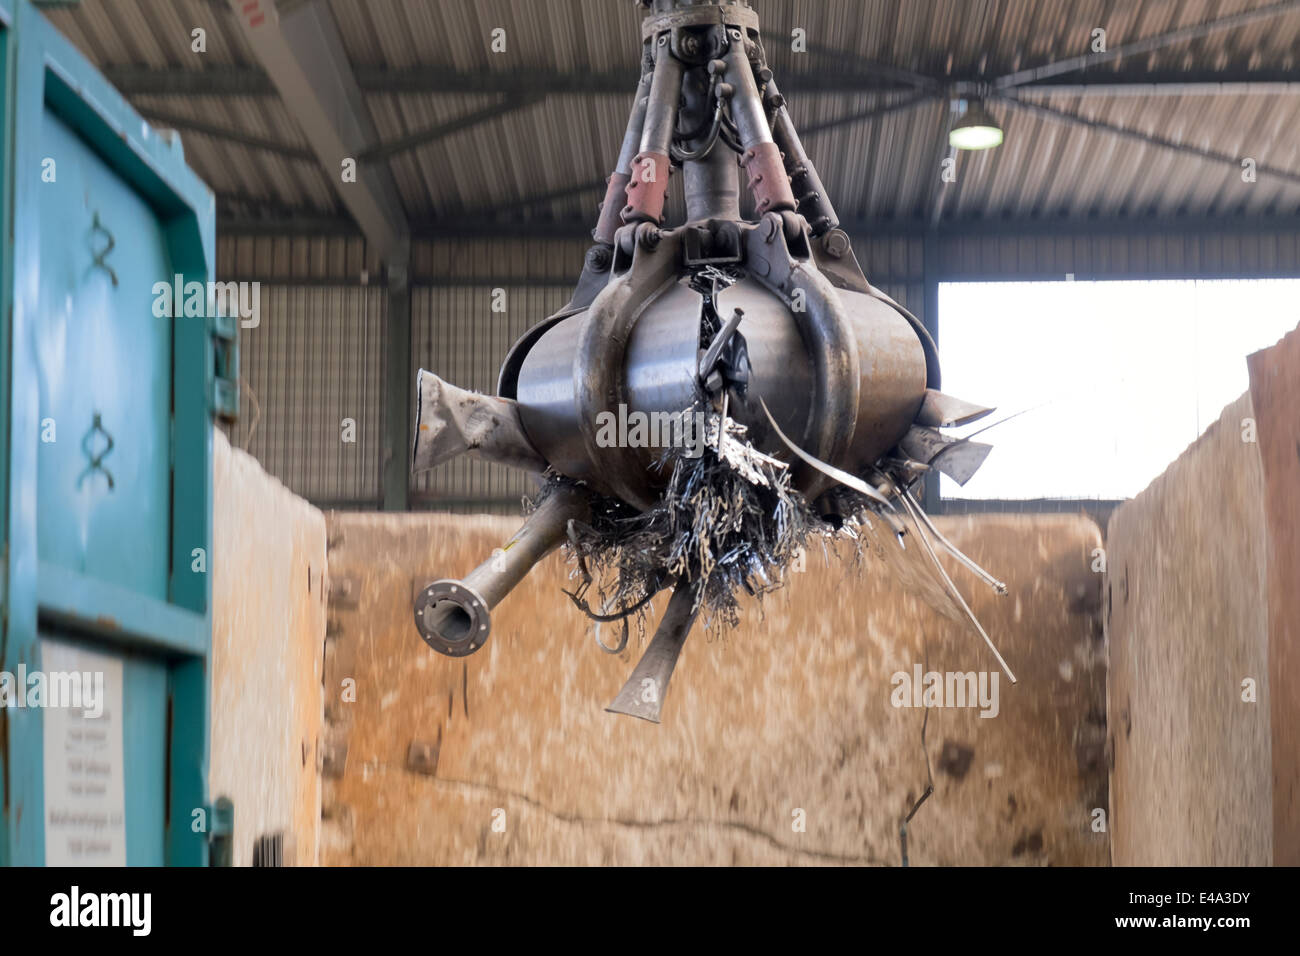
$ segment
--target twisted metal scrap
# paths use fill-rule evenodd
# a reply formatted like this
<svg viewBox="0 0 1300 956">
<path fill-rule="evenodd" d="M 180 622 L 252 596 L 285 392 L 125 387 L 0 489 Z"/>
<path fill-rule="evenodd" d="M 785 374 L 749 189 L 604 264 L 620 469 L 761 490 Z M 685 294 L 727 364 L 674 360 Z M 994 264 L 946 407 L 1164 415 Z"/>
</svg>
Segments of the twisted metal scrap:
<svg viewBox="0 0 1300 956">
<path fill-rule="evenodd" d="M 742 424 L 710 410 L 705 411 L 704 447 L 698 456 L 689 456 L 680 448 L 669 449 L 659 466 L 671 469 L 667 486 L 655 507 L 640 514 L 615 499 L 598 498 L 591 524 L 572 523 L 565 550 L 581 583 L 569 594 L 577 606 L 594 619 L 605 621 L 642 614 L 654 594 L 673 581 L 702 582 L 699 600 L 706 623 L 738 624 L 738 591 L 758 597 L 782 586 L 782 570 L 804 545 L 809 535 L 825 528 L 800 494 L 791 488 L 788 465 L 753 448 Z M 594 585 L 596 610 L 586 597 Z"/>
<path fill-rule="evenodd" d="M 597 639 L 605 651 L 619 654 L 627 645 L 631 618 L 644 639 L 645 615 L 655 594 L 666 586 L 701 582 L 698 601 L 706 627 L 735 627 L 739 622 L 739 591 L 760 598 L 784 585 L 784 569 L 817 536 L 825 547 L 829 539 L 846 536 L 854 542 L 857 565 L 869 554 L 883 562 L 904 587 L 949 620 L 972 622 L 1012 681 L 1016 680 L 940 563 L 926 529 L 931 526 L 905 488 L 896 487 L 892 497 L 904 505 L 901 511 L 853 489 L 841 488 L 847 513 L 839 530 L 824 522 L 801 494 L 790 487 L 789 465 L 757 450 L 747 439 L 745 426 L 703 404 L 706 425 L 703 453 L 693 458 L 679 448 L 669 449 L 657 465 L 671 469 L 668 484 L 656 506 L 640 514 L 617 499 L 595 495 L 591 524 L 570 522 L 565 552 L 573 567 L 569 577 L 581 579 L 573 591 L 565 592 L 583 612 L 598 623 L 623 622 L 622 638 L 614 648 Z M 1006 588 L 964 556 L 934 529 L 938 542 L 1004 595 Z M 552 473 L 533 505 L 538 504 L 559 485 L 573 480 Z M 907 547 L 906 540 L 920 543 L 925 548 Z M 587 599 L 594 586 L 596 607 Z"/>
</svg>

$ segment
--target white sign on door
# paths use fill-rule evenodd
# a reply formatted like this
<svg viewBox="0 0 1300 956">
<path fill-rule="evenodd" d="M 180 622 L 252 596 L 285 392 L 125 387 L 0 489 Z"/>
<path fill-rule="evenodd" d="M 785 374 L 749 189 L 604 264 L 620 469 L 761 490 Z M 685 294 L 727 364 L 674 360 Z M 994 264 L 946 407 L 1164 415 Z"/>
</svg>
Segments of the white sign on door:
<svg viewBox="0 0 1300 956">
<path fill-rule="evenodd" d="M 82 698 L 82 706 L 67 706 L 68 700 L 48 699 L 43 710 L 44 734 L 45 859 L 48 866 L 125 866 L 126 860 L 125 797 L 123 769 L 123 668 L 122 659 L 49 639 L 42 639 L 42 669 L 49 689 L 61 684 L 66 690 L 79 680 L 83 688 L 94 687 L 93 703 Z"/>
</svg>

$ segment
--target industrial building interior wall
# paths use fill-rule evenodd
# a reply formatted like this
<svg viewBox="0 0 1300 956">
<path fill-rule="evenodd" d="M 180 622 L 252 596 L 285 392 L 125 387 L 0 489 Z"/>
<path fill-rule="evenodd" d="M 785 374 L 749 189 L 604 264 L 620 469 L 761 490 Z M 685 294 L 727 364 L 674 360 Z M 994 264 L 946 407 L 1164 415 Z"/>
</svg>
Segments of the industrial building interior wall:
<svg viewBox="0 0 1300 956">
<path fill-rule="evenodd" d="M 260 319 L 241 329 L 241 417 L 226 429 L 232 444 L 252 454 L 267 471 L 296 493 L 320 506 L 371 510 L 382 501 L 387 288 L 382 273 L 371 271 L 365 242 L 357 236 L 221 235 L 218 245 L 219 279 L 260 283 Z M 421 367 L 472 390 L 494 391 L 499 363 L 520 332 L 566 304 L 590 242 L 580 238 L 557 240 L 446 239 L 413 241 L 411 251 L 411 336 L 408 393 L 414 395 L 414 374 Z M 434 472 L 410 477 L 412 509 L 518 514 L 520 499 L 534 489 L 532 478 L 491 463 L 462 459 Z M 924 311 L 920 240 L 864 240 L 862 250 L 877 276 L 887 273 L 891 281 L 877 281 L 881 289 L 918 314 Z"/>
<path fill-rule="evenodd" d="M 1040 231 L 997 231 L 991 227 L 987 233 L 943 234 L 934 244 L 937 261 L 930 266 L 940 281 L 1062 279 L 1069 275 L 1079 279 L 1146 279 L 1279 278 L 1300 276 L 1300 227 L 1288 229 L 1276 225 L 1264 226 L 1244 220 L 1235 225 L 1230 221 L 1212 226 L 1191 222 L 1183 230 L 1171 229 L 1166 222 L 1150 230 L 1107 228 L 1103 223 L 1082 229 L 1067 223 L 1045 223 Z"/>
<path fill-rule="evenodd" d="M 416 370 L 424 368 L 461 387 L 487 393 L 495 393 L 497 371 L 509 348 L 528 327 L 561 308 L 567 302 L 572 290 L 564 285 L 538 285 L 502 278 L 499 285 L 416 285 L 411 294 L 411 358 L 409 394 L 413 396 Z M 439 468 L 412 476 L 411 491 L 413 508 L 431 507 L 454 511 L 519 513 L 521 496 L 535 492 L 536 482 L 530 475 L 503 466 L 463 456 Z"/>
<path fill-rule="evenodd" d="M 241 419 L 229 432 L 233 444 L 249 452 L 292 490 L 322 507 L 377 509 L 382 501 L 388 293 L 384 276 L 371 265 L 364 240 L 356 236 L 305 236 L 223 235 L 217 244 L 219 278 L 261 282 L 261 322 L 241 332 Z M 983 234 L 938 232 L 925 235 L 861 231 L 853 237 L 855 252 L 869 280 L 932 326 L 938 281 L 984 280 L 1251 277 L 1300 275 L 1300 230 L 1219 228 L 1153 232 L 1044 224 L 1043 230 L 1001 233 L 991 224 Z M 566 303 L 590 242 L 581 237 L 555 239 L 470 237 L 413 240 L 411 250 L 412 311 L 408 393 L 414 395 L 414 373 L 420 366 L 471 389 L 493 391 L 498 366 L 516 335 Z M 531 479 L 497 465 L 463 459 L 426 475 L 410 476 L 411 508 L 517 514 L 519 498 L 532 488 Z"/>
<path fill-rule="evenodd" d="M 212 640 L 210 794 L 234 802 L 233 865 L 252 864 L 261 840 L 263 854 L 270 843 L 286 864 L 316 864 L 320 818 L 320 744 L 323 716 L 321 678 L 327 607 L 326 529 L 323 514 L 267 474 L 251 456 L 231 447 L 222 434 L 214 436 L 213 636 Z"/>
<path fill-rule="evenodd" d="M 232 445 L 248 453 L 293 492 L 318 505 L 373 508 L 382 501 L 382 466 L 388 293 L 381 274 L 368 274 L 366 242 L 357 236 L 218 235 L 217 274 L 219 281 L 256 284 L 257 316 L 240 321 L 240 415 L 236 424 L 223 426 Z"/>
<path fill-rule="evenodd" d="M 386 317 L 387 292 L 382 288 L 356 286 L 263 284 L 259 293 L 260 311 L 256 323 L 246 321 L 240 333 L 241 417 L 228 434 L 233 445 L 254 455 L 263 466 L 296 493 L 316 503 L 373 504 L 382 499 L 380 465 L 383 444 Z"/>
</svg>

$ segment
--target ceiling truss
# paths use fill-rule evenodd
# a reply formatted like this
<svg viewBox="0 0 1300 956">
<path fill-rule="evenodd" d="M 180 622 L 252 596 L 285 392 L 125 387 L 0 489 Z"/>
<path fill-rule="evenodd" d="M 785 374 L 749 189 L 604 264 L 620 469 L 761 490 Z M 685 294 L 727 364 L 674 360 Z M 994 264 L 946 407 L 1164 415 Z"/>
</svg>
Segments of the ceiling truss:
<svg viewBox="0 0 1300 956">
<path fill-rule="evenodd" d="M 1300 9 L 1300 0 L 1285 0 L 1111 47 L 1107 52 L 1070 57 L 997 76 L 931 76 L 821 48 L 810 50 L 818 59 L 839 61 L 845 69 L 789 74 L 782 81 L 790 93 L 868 92 L 881 94 L 882 103 L 804 129 L 805 135 L 904 112 L 925 104 L 978 96 L 1045 119 L 1192 155 L 1209 162 L 1237 166 L 1240 158 L 1090 117 L 1064 107 L 1062 101 L 1115 96 L 1271 96 L 1300 94 L 1300 80 L 1294 72 L 1273 71 L 1154 73 L 1147 71 L 1106 69 L 1098 72 L 1095 67 L 1260 22 Z M 383 162 L 429 145 L 510 112 L 524 110 L 550 95 L 627 95 L 632 83 L 626 72 L 570 73 L 542 69 L 466 72 L 432 66 L 393 70 L 343 65 L 356 94 L 497 94 L 499 102 L 448 121 L 383 143 L 372 137 L 354 152 L 383 178 Z M 175 71 L 113 66 L 104 72 L 126 96 L 285 96 L 285 83 L 273 58 L 262 57 L 267 69 L 227 67 L 200 71 Z M 153 107 L 143 111 L 153 122 L 305 161 L 319 159 L 323 148 L 332 155 L 339 150 L 313 142 L 310 148 L 248 134 Z M 332 22 L 326 5 L 298 2 L 291 16 Z M 599 189 L 602 184 L 583 184 L 523 202 L 537 204 L 546 200 Z M 1256 171 L 1292 183 L 1300 183 L 1300 172 L 1259 164 Z M 366 211 L 374 232 L 379 196 Z M 402 228 L 395 213 L 381 227 Z M 922 217 L 932 221 L 941 213 L 937 204 Z M 500 210 L 482 210 L 488 220 Z M 521 208 L 518 200 L 503 208 Z M 296 112 L 300 125 L 308 121 Z"/>
</svg>

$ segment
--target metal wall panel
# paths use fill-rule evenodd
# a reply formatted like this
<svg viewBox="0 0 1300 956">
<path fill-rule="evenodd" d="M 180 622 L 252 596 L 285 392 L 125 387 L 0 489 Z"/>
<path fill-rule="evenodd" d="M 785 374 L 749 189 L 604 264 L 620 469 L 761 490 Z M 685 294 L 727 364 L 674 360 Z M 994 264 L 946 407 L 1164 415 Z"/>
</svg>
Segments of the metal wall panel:
<svg viewBox="0 0 1300 956">
<path fill-rule="evenodd" d="M 1035 280 L 1065 276 L 1123 278 L 1287 277 L 1300 274 L 1300 225 L 1290 231 L 1278 228 L 1205 230 L 1200 223 L 1191 228 L 1137 229 L 1034 226 L 1020 231 L 991 224 L 987 232 L 939 230 L 937 276 L 942 280 L 1016 279 Z M 549 286 L 567 285 L 576 280 L 589 242 L 582 239 L 476 239 L 468 240 L 416 240 L 412 246 L 411 280 L 416 284 L 481 286 L 525 280 Z M 218 268 L 225 279 L 249 278 L 296 283 L 363 283 L 367 248 L 360 237 L 223 236 L 218 245 Z M 924 240 L 918 235 L 855 235 L 853 248 L 868 279 L 878 286 L 918 283 L 925 278 Z"/>
<path fill-rule="evenodd" d="M 852 249 L 866 277 L 875 285 L 911 281 L 921 281 L 924 277 L 924 240 L 918 236 L 856 235 L 852 237 Z"/>
<path fill-rule="evenodd" d="M 336 283 L 365 284 L 370 277 L 366 270 L 367 250 L 365 240 L 359 236 L 323 236 L 223 235 L 218 238 L 217 255 L 218 274 L 225 280 L 254 280 L 289 284 Z"/>
<path fill-rule="evenodd" d="M 868 281 L 923 321 L 926 321 L 924 241 L 920 236 L 895 236 L 875 234 L 868 236 L 857 235 L 851 238 L 853 251 Z"/>
<path fill-rule="evenodd" d="M 549 240 L 525 239 L 416 240 L 412 244 L 411 276 L 413 283 L 473 286 L 487 284 L 493 285 L 510 280 L 529 280 L 538 284 L 572 286 L 581 271 L 590 241 L 580 238 Z"/>
<path fill-rule="evenodd" d="M 497 372 L 506 352 L 523 331 L 563 306 L 572 292 L 568 286 L 508 284 L 497 286 L 419 286 L 412 288 L 412 362 L 410 373 L 413 393 L 415 369 L 424 368 L 461 387 L 487 392 L 495 392 Z M 417 507 L 475 511 L 494 510 L 517 513 L 521 497 L 535 490 L 535 482 L 523 472 L 462 457 L 412 478 L 411 497 Z M 494 302 L 504 311 L 493 311 Z"/>
<path fill-rule="evenodd" d="M 375 507 L 382 498 L 383 398 L 385 351 L 386 292 L 383 288 L 262 285 L 259 325 L 240 330 L 241 409 L 239 422 L 228 433 L 232 444 L 253 454 L 265 468 L 296 493 L 320 505 Z M 344 441 L 344 419 L 354 421 L 353 442 Z"/>
<path fill-rule="evenodd" d="M 222 236 L 217 250 L 220 276 L 263 280 L 262 294 L 262 325 L 242 332 L 243 411 L 231 442 L 247 449 L 291 488 L 318 504 L 376 508 L 381 497 L 386 289 L 360 284 L 366 257 L 365 242 L 357 237 Z M 854 250 L 870 282 L 927 321 L 927 282 L 1062 278 L 1109 279 L 1300 276 L 1300 230 L 1242 228 L 1126 231 L 1102 226 L 1068 231 L 1040 227 L 990 227 L 986 234 L 940 230 L 936 236 L 878 234 L 854 236 Z M 414 371 L 421 366 L 462 387 L 493 391 L 500 361 L 520 333 L 567 302 L 589 243 L 585 240 L 418 240 L 412 243 L 412 335 L 408 393 L 414 396 Z M 519 498 L 532 489 L 527 476 L 481 462 L 463 459 L 412 479 L 412 507 L 468 511 L 517 511 Z M 347 416 L 357 421 L 357 443 L 346 446 L 339 441 L 339 422 Z M 493 312 L 495 289 L 502 289 L 504 311 Z M 247 388 L 251 387 L 261 409 L 260 420 Z M 935 262 L 925 262 L 926 248 L 936 250 Z"/>
<path fill-rule="evenodd" d="M 1279 278 L 1300 276 L 1300 225 L 1295 229 L 1182 231 L 1104 232 L 1037 231 L 1025 234 L 940 236 L 937 275 L 943 281 L 1063 279 L 1069 273 L 1080 279 L 1231 278 Z"/>
</svg>

